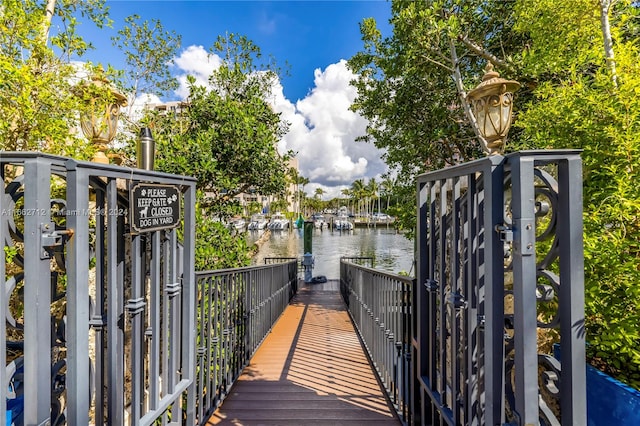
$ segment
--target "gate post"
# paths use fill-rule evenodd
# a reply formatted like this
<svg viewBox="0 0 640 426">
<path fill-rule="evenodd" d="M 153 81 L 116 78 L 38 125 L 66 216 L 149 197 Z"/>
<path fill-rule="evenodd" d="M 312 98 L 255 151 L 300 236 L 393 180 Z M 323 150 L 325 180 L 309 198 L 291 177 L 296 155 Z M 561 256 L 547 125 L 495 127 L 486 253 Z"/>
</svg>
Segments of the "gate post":
<svg viewBox="0 0 640 426">
<path fill-rule="evenodd" d="M 520 417 L 521 424 L 538 424 L 538 391 L 537 350 L 537 333 L 536 290 L 537 274 L 535 244 L 535 219 L 534 166 L 533 158 L 527 157 L 514 161 L 511 167 L 512 193 L 511 205 L 513 240 L 513 273 L 514 313 L 515 375 L 515 408 Z"/>
<path fill-rule="evenodd" d="M 67 273 L 68 277 L 67 290 L 67 350 L 68 354 L 67 391 L 68 414 L 67 418 L 68 424 L 90 424 L 88 415 L 90 403 L 89 380 L 90 375 L 89 358 L 89 342 L 87 338 L 89 331 L 89 226 L 89 215 L 87 211 L 89 204 L 89 180 L 86 170 L 77 167 L 70 160 L 67 178 L 67 210 L 73 213 L 67 216 L 67 229 L 74 232 L 68 243 Z"/>
<path fill-rule="evenodd" d="M 562 420 L 567 424 L 580 425 L 587 424 L 585 359 L 586 355 L 584 324 L 584 266 L 583 243 L 583 222 L 582 209 L 575 206 L 583 206 L 582 185 L 582 163 L 579 155 L 575 154 L 560 163 L 558 168 L 559 180 L 559 192 L 564 195 L 558 200 L 563 224 L 558 231 L 560 241 L 563 241 L 560 257 L 560 282 L 570 284 L 560 286 L 560 305 L 558 309 L 562 313 L 560 319 L 560 329 L 569 333 L 563 333 L 561 337 L 562 352 L 561 363 L 563 367 L 561 385 L 561 410 L 563 414 Z"/>
<path fill-rule="evenodd" d="M 51 276 L 49 255 L 44 246 L 43 233 L 49 231 L 52 226 L 50 215 L 50 177 L 51 165 L 45 160 L 35 158 L 25 161 L 24 167 L 25 183 L 23 212 L 24 226 L 24 284 L 24 304 L 30 308 L 24 310 L 24 356 L 25 368 L 24 372 L 25 396 L 24 424 L 40 425 L 50 420 L 51 388 Z"/>
<path fill-rule="evenodd" d="M 196 324 L 196 307 L 197 293 L 195 273 L 195 230 L 196 226 L 195 213 L 196 186 L 191 184 L 184 193 L 184 228 L 182 278 L 184 296 L 183 301 L 183 321 L 187 324 L 186 329 L 190 331 L 186 337 L 182 349 L 182 354 L 185 364 L 184 368 L 188 372 L 187 376 L 191 381 L 187 391 L 186 424 L 191 425 L 195 424 L 196 416 L 196 400 L 202 396 L 196 395 L 196 342 L 197 329 Z"/>
</svg>

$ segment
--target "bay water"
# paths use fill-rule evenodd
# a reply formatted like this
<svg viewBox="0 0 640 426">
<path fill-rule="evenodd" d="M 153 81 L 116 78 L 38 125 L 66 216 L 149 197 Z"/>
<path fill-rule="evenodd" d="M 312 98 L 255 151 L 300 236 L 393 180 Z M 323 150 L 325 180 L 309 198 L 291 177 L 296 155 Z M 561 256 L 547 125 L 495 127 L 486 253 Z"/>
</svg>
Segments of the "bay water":
<svg viewBox="0 0 640 426">
<path fill-rule="evenodd" d="M 416 275 L 413 267 L 414 253 L 414 242 L 408 239 L 391 227 L 381 226 L 374 228 L 357 228 L 351 231 L 337 231 L 314 229 L 312 237 L 312 253 L 314 260 L 313 276 L 325 276 L 329 279 L 339 279 L 339 265 L 341 257 L 374 257 L 374 268 L 393 273 L 405 273 L 411 276 Z M 264 264 L 264 259 L 268 257 L 291 257 L 302 258 L 304 245 L 302 229 L 292 229 L 280 231 L 272 230 L 269 238 L 264 238 L 263 231 L 248 231 L 247 240 L 250 245 L 263 238 L 260 248 L 252 263 L 258 265 Z"/>
</svg>

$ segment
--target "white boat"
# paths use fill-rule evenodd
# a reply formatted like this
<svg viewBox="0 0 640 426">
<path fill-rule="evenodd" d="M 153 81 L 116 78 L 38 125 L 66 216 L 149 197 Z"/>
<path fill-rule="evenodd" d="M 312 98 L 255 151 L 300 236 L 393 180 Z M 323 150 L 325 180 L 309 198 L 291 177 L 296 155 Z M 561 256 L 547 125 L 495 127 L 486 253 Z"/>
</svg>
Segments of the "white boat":
<svg viewBox="0 0 640 426">
<path fill-rule="evenodd" d="M 252 216 L 251 220 L 248 226 L 248 230 L 262 230 L 266 228 L 268 222 L 265 216 L 261 214 L 257 214 Z"/>
<path fill-rule="evenodd" d="M 353 230 L 354 226 L 352 222 L 347 219 L 349 218 L 345 215 L 341 215 L 335 218 L 333 224 L 334 230 L 346 231 Z"/>
<path fill-rule="evenodd" d="M 269 230 L 281 230 L 288 229 L 289 225 L 289 223 L 281 213 L 277 212 L 271 216 L 271 219 L 267 226 Z"/>
<path fill-rule="evenodd" d="M 324 216 L 320 214 L 316 214 L 312 216 L 312 218 L 314 223 L 314 227 L 319 229 L 323 229 L 325 227 L 325 223 Z"/>
<path fill-rule="evenodd" d="M 246 221 L 242 218 L 238 218 L 233 220 L 228 224 L 231 229 L 235 229 L 239 231 L 244 231 L 246 227 Z"/>
</svg>

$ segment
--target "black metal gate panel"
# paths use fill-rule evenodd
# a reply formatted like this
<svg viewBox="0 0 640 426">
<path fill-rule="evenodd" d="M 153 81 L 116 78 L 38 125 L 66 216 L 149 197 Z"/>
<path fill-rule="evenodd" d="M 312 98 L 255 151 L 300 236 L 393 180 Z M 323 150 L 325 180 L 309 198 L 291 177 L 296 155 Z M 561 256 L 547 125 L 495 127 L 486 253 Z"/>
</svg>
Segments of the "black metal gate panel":
<svg viewBox="0 0 640 426">
<path fill-rule="evenodd" d="M 586 424 L 584 313 L 584 281 L 582 242 L 582 171 L 579 153 L 575 151 L 527 151 L 504 156 L 496 155 L 423 175 L 418 178 L 417 279 L 413 349 L 417 381 L 414 394 L 415 419 L 426 425 L 525 425 Z M 544 329 L 556 329 L 560 336 L 561 356 L 558 360 L 538 346 L 538 334 Z"/>
<path fill-rule="evenodd" d="M 1 271 L 5 279 L 5 291 L 0 293 L 0 317 L 6 318 L 6 326 L 0 329 L 0 364 L 8 366 L 1 370 L 0 398 L 8 402 L 0 407 L 0 424 L 86 425 L 90 424 L 141 425 L 195 422 L 195 394 L 187 391 L 195 384 L 195 278 L 194 274 L 195 198 L 195 181 L 191 178 L 141 170 L 86 162 L 36 153 L 3 153 L 0 159 L 4 190 L 0 197 L 0 239 L 3 243 Z M 159 185 L 173 190 L 171 199 L 157 199 L 158 205 L 180 206 L 182 221 L 169 227 L 157 226 L 148 231 L 136 232 L 131 223 L 130 188 L 141 183 Z"/>
</svg>

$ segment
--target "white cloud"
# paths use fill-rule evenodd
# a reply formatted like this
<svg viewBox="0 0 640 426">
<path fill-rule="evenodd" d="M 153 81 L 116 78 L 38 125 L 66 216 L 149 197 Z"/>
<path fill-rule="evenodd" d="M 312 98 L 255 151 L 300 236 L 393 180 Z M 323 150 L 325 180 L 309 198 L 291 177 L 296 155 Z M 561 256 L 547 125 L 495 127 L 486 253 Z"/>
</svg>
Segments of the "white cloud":
<svg viewBox="0 0 640 426">
<path fill-rule="evenodd" d="M 221 65 L 221 60 L 217 55 L 208 53 L 203 46 L 196 46 L 192 45 L 182 52 L 179 57 L 175 58 L 173 62 L 174 66 L 180 70 L 177 77 L 180 85 L 178 90 L 176 90 L 176 94 L 179 98 L 184 99 L 188 97 L 189 91 L 187 84 L 187 76 L 190 75 L 194 77 L 198 85 L 208 86 L 208 78 L 214 69 L 216 69 Z"/>
<path fill-rule="evenodd" d="M 301 175 L 309 178 L 311 182 L 305 189 L 311 196 L 318 187 L 325 191 L 324 199 L 340 196 L 341 190 L 349 187 L 357 179 L 379 178 L 388 168 L 381 159 L 381 151 L 371 144 L 354 140 L 365 133 L 367 120 L 349 109 L 356 96 L 356 91 L 349 83 L 355 76 L 347 69 L 346 61 L 342 60 L 322 70 L 316 69 L 314 73 L 314 87 L 308 95 L 294 104 L 284 97 L 282 85 L 278 82 L 274 85 L 270 101 L 276 111 L 282 113 L 282 118 L 290 123 L 289 132 L 283 137 L 278 146 L 281 153 L 290 150 L 296 152 Z M 220 58 L 214 55 L 209 56 L 202 46 L 190 46 L 173 62 L 179 70 L 180 89 L 175 93 L 184 100 L 188 94 L 186 75 L 193 75 L 198 83 L 205 85 L 212 70 L 220 66 Z"/>
<path fill-rule="evenodd" d="M 290 130 L 281 142 L 280 149 L 290 149 L 297 153 L 301 175 L 309 178 L 312 183 L 305 189 L 312 194 L 318 186 L 327 192 L 326 199 L 340 195 L 342 189 L 349 187 L 355 179 L 378 177 L 388 169 L 381 159 L 381 152 L 371 144 L 354 141 L 358 137 L 365 133 L 367 122 L 364 118 L 349 109 L 356 96 L 356 91 L 349 83 L 355 76 L 346 68 L 346 61 L 342 60 L 338 63 L 329 65 L 324 71 L 317 69 L 314 74 L 315 87 L 305 98 L 296 102 L 295 106 L 283 96 L 281 85 L 274 90 L 274 108 L 283 114 L 283 118 L 291 123 Z"/>
<path fill-rule="evenodd" d="M 137 121 L 141 119 L 143 115 L 144 111 L 152 105 L 161 104 L 162 100 L 155 94 L 143 93 L 138 96 L 133 102 L 132 104 L 127 106 L 127 113 L 133 120 Z"/>
<path fill-rule="evenodd" d="M 270 35 L 275 33 L 277 29 L 277 21 L 276 17 L 269 16 L 266 11 L 262 11 L 262 12 L 259 18 L 258 24 L 258 28 L 263 34 Z"/>
</svg>

